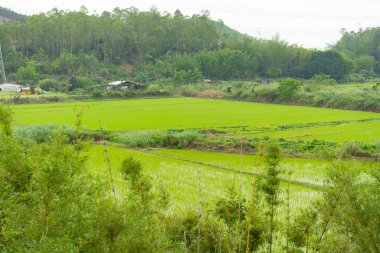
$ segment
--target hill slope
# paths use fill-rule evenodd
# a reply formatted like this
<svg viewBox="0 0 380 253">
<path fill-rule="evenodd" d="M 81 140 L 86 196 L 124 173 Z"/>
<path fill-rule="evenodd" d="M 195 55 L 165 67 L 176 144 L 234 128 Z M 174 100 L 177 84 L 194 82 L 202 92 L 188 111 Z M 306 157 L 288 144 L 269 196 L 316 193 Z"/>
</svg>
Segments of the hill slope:
<svg viewBox="0 0 380 253">
<path fill-rule="evenodd" d="M 10 20 L 20 20 L 26 17 L 26 16 L 13 11 L 7 8 L 3 7 L 0 6 L 0 22 Z"/>
<path fill-rule="evenodd" d="M 249 38 L 253 39 L 254 38 L 248 35 L 244 34 L 224 24 L 224 22 L 220 20 L 217 21 L 215 21 L 215 24 L 216 30 L 219 35 L 220 36 L 224 38 L 234 39 L 235 40 L 239 40 L 245 38 Z"/>
</svg>

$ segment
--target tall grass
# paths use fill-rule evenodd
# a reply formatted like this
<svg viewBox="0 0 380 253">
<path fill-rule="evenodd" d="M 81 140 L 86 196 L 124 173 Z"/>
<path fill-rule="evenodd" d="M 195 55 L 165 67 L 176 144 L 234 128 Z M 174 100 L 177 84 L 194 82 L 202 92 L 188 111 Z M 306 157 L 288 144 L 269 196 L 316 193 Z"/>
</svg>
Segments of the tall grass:
<svg viewBox="0 0 380 253">
<path fill-rule="evenodd" d="M 185 148 L 195 145 L 197 141 L 200 141 L 204 139 L 204 136 L 200 133 L 196 131 L 192 130 L 167 130 L 165 131 L 150 131 L 128 132 L 120 132 L 115 134 L 111 137 L 111 141 L 123 144 L 129 147 L 137 147 L 139 148 L 154 147 Z"/>
<path fill-rule="evenodd" d="M 349 87 L 343 88 L 344 85 L 320 85 L 322 84 L 314 85 L 307 84 L 293 96 L 285 98 L 280 98 L 280 94 L 276 83 L 265 85 L 259 85 L 251 82 L 241 83 L 232 82 L 215 85 L 194 85 L 179 89 L 179 94 L 190 97 L 198 97 L 220 99 L 235 99 L 255 102 L 274 103 L 296 104 L 320 107 L 367 111 L 380 112 L 380 91 L 375 88 L 369 88 L 365 85 L 359 89 L 353 89 Z"/>
<path fill-rule="evenodd" d="M 16 139 L 24 143 L 28 142 L 41 143 L 45 143 L 50 141 L 52 136 L 53 136 L 54 132 L 60 131 L 67 139 L 69 141 L 73 139 L 75 135 L 75 128 L 71 126 L 67 125 L 45 124 L 47 125 L 39 125 L 17 128 L 14 131 L 14 135 Z"/>
</svg>

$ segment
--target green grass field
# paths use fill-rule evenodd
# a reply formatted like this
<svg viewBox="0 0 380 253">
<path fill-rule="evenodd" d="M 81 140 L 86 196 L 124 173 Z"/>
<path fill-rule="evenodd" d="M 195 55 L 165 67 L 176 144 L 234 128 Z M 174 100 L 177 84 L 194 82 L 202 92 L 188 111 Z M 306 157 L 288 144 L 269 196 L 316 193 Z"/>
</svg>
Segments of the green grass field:
<svg viewBox="0 0 380 253">
<path fill-rule="evenodd" d="M 304 139 L 323 139 L 337 141 L 349 141 L 354 140 L 372 143 L 380 138 L 380 115 L 376 113 L 296 106 L 213 100 L 193 98 L 165 98 L 159 99 L 109 100 L 74 103 L 33 104 L 12 106 L 15 121 L 17 125 L 26 125 L 48 123 L 62 123 L 73 124 L 75 116 L 75 111 L 80 107 L 84 107 L 83 125 L 91 129 L 97 129 L 101 127 L 110 130 L 182 129 L 191 128 L 214 128 L 245 127 L 254 131 L 249 135 L 281 137 Z M 278 126 L 303 124 L 314 123 L 316 125 L 283 131 L 275 130 Z M 345 121 L 344 125 L 328 125 L 328 122 Z M 362 120 L 372 120 L 367 122 L 357 122 Z"/>
</svg>

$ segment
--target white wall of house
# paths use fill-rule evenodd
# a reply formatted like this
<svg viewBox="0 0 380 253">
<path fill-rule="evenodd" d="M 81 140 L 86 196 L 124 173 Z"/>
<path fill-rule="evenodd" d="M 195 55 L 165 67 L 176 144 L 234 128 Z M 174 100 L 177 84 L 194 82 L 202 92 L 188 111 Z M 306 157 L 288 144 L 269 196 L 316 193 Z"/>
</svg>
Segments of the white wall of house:
<svg viewBox="0 0 380 253">
<path fill-rule="evenodd" d="M 0 84 L 0 91 L 16 91 L 21 87 L 20 85 L 12 84 Z"/>
</svg>

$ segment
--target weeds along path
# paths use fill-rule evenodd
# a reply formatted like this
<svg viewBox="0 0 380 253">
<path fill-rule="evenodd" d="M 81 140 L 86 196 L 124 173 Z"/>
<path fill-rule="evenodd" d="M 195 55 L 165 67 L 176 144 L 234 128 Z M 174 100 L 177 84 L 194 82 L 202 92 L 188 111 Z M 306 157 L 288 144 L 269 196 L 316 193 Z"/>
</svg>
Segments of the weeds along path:
<svg viewBox="0 0 380 253">
<path fill-rule="evenodd" d="M 152 149 L 135 149 L 135 150 L 146 153 L 152 155 L 171 159 L 190 163 L 202 165 L 222 170 L 231 172 L 245 175 L 249 175 L 259 177 L 266 177 L 266 175 L 260 173 L 243 171 L 236 169 L 228 167 L 218 165 L 201 161 L 174 156 L 165 154 L 163 154 L 156 152 Z M 307 187 L 316 190 L 321 189 L 323 186 L 315 184 L 300 181 L 281 178 L 280 181 L 284 183 L 289 183 L 295 185 Z M 105 145 L 109 146 L 122 148 L 127 149 L 131 149 L 131 148 L 108 142 L 107 141 Z M 102 145 L 104 144 L 97 143 L 97 145 Z"/>
</svg>

